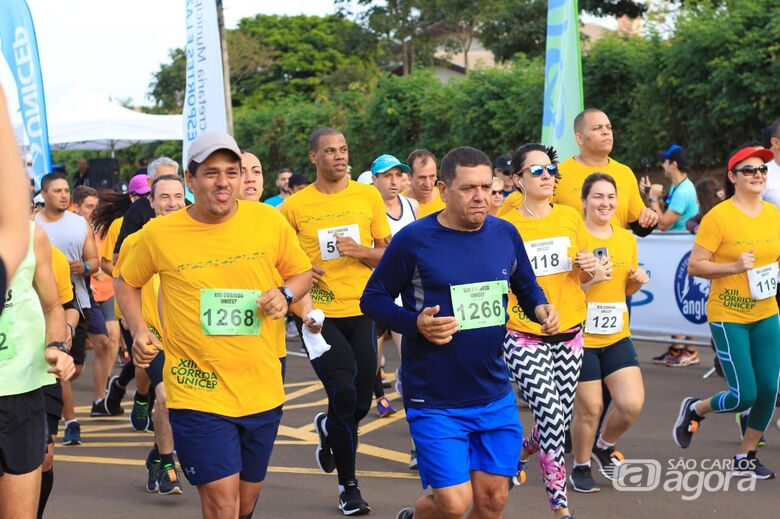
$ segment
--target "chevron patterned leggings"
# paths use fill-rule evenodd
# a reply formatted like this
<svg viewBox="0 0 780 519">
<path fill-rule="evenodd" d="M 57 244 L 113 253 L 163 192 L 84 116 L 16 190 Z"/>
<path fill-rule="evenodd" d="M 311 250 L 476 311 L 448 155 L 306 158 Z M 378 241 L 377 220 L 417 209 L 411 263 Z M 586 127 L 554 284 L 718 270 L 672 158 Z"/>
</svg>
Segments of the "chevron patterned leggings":
<svg viewBox="0 0 780 519">
<path fill-rule="evenodd" d="M 564 432 L 570 426 L 575 393 L 583 356 L 583 337 L 581 329 L 574 337 L 562 342 L 545 342 L 548 338 L 508 330 L 504 343 L 504 357 L 512 378 L 519 386 L 523 398 L 532 410 L 536 424 L 523 446 L 527 452 L 533 453 L 540 449 L 540 466 L 551 509 L 556 510 L 568 507 L 564 453 Z"/>
</svg>

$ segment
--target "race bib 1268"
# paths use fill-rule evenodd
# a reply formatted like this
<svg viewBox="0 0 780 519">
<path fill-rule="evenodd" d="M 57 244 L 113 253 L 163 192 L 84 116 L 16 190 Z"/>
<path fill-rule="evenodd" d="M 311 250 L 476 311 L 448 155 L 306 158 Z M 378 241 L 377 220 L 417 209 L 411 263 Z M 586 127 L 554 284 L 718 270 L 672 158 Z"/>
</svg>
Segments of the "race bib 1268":
<svg viewBox="0 0 780 519">
<path fill-rule="evenodd" d="M 256 336 L 260 334 L 260 318 L 257 313 L 257 299 L 261 294 L 260 290 L 237 289 L 200 289 L 200 321 L 203 334 L 211 336 Z"/>
<path fill-rule="evenodd" d="M 451 299 L 455 316 L 460 330 L 466 330 L 494 326 L 502 326 L 506 323 L 503 296 L 508 293 L 508 285 L 506 280 L 493 281 L 456 285 L 451 286 Z"/>
</svg>

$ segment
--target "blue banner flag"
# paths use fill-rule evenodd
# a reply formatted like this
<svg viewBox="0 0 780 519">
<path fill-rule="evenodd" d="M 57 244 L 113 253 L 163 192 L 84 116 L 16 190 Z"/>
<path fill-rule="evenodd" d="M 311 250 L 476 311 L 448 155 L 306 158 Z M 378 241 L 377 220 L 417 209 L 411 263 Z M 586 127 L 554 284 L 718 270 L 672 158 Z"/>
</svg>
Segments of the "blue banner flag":
<svg viewBox="0 0 780 519">
<path fill-rule="evenodd" d="M 42 176 L 51 172 L 51 161 L 43 84 L 36 37 L 30 10 L 25 0 L 3 0 L 0 10 L 0 44 L 2 51 L 15 80 L 26 139 L 29 147 L 25 156 L 31 160 L 37 186 Z"/>
<path fill-rule="evenodd" d="M 583 110 L 583 96 L 580 49 L 579 42 L 579 13 L 577 0 L 548 0 L 548 14 L 545 63 L 545 83 L 542 130 L 542 143 L 554 146 L 558 152 L 559 160 L 563 161 L 579 152 L 574 136 L 573 127 L 574 118 Z"/>
</svg>

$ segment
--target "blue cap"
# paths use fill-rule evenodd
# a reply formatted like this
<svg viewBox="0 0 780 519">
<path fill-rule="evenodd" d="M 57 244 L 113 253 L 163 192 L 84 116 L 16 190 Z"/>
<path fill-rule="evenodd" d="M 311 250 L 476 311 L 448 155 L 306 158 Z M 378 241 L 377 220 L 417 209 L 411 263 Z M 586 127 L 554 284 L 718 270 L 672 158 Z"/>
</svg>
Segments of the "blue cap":
<svg viewBox="0 0 780 519">
<path fill-rule="evenodd" d="M 660 155 L 662 159 L 669 159 L 674 152 L 684 148 L 681 146 L 676 144 L 672 144 L 665 152 L 659 152 L 659 157 Z"/>
<path fill-rule="evenodd" d="M 410 169 L 409 166 L 399 161 L 394 155 L 384 154 L 375 159 L 371 166 L 371 173 L 375 176 L 385 172 L 395 167 L 399 168 L 406 173 L 410 173 Z"/>
</svg>

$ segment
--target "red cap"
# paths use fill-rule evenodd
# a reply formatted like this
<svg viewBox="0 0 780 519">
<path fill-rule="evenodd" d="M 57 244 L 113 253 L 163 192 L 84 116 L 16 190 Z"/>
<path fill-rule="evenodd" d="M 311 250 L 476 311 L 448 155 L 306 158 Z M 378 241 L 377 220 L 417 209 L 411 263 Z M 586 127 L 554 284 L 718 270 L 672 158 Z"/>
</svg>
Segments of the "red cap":
<svg viewBox="0 0 780 519">
<path fill-rule="evenodd" d="M 757 157 L 766 163 L 774 158 L 774 153 L 769 149 L 759 146 L 747 147 L 743 148 L 730 157 L 728 163 L 728 171 L 732 171 L 735 165 L 751 157 Z"/>
</svg>

